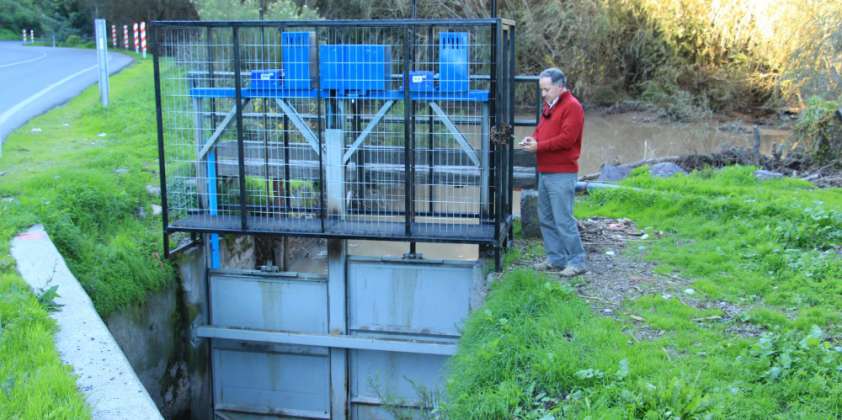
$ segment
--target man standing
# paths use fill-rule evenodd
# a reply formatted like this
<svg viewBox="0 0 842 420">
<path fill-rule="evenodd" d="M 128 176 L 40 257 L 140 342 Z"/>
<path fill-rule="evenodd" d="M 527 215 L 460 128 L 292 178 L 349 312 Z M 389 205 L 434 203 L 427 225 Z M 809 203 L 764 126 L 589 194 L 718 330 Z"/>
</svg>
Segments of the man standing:
<svg viewBox="0 0 842 420">
<path fill-rule="evenodd" d="M 538 197 L 538 210 L 545 251 L 547 257 L 545 261 L 536 265 L 536 269 L 542 270 L 559 269 L 562 276 L 572 277 L 585 272 L 585 255 L 576 221 L 573 216 L 573 207 L 584 121 L 584 112 L 581 105 L 568 89 L 566 77 L 562 71 L 557 68 L 548 68 L 539 74 L 539 85 L 544 103 L 541 118 L 532 136 L 525 137 L 521 143 L 522 149 L 536 154 L 537 168 L 539 174 Z"/>
</svg>

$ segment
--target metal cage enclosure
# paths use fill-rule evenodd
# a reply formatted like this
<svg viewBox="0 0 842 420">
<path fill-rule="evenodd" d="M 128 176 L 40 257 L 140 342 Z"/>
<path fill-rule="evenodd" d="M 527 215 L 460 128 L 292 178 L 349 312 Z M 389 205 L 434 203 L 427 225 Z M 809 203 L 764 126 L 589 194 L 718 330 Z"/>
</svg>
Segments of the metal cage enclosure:
<svg viewBox="0 0 842 420">
<path fill-rule="evenodd" d="M 160 171 L 165 237 L 174 232 L 223 232 L 389 240 L 475 243 L 501 248 L 510 237 L 512 205 L 512 137 L 514 90 L 514 23 L 503 18 L 446 20 L 380 20 L 221 22 L 152 22 Z"/>
</svg>

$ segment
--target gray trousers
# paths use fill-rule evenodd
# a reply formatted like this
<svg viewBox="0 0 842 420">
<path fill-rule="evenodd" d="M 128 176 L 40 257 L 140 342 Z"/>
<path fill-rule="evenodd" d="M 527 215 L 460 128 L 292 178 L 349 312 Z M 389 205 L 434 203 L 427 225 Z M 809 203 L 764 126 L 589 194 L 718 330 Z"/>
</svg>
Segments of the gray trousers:
<svg viewBox="0 0 842 420">
<path fill-rule="evenodd" d="M 539 175 L 538 192 L 538 212 L 545 252 L 551 265 L 560 268 L 567 266 L 572 266 L 584 268 L 585 262 L 585 252 L 581 242 L 581 238 L 573 212 L 577 174 L 573 173 L 543 173 Z"/>
</svg>

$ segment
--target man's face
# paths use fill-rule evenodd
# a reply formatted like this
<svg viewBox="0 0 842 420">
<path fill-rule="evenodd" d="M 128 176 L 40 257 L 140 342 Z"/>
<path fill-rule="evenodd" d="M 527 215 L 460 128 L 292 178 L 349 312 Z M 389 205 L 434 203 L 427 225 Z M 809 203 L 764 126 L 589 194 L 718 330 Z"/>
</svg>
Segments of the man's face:
<svg viewBox="0 0 842 420">
<path fill-rule="evenodd" d="M 547 77 L 543 77 L 539 79 L 539 85 L 543 101 L 548 104 L 553 102 L 557 98 L 564 92 L 564 88 L 553 84 L 551 78 Z"/>
</svg>

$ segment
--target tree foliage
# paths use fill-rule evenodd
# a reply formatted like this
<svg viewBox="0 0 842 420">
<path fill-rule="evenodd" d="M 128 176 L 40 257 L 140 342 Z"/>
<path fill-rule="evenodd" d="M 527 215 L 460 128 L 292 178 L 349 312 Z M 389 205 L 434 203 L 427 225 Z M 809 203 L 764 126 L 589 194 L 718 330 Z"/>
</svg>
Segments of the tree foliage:
<svg viewBox="0 0 842 420">
<path fill-rule="evenodd" d="M 816 95 L 829 99 L 838 98 L 842 92 L 842 2 L 821 0 L 570 0 L 498 0 L 499 15 L 516 20 L 518 71 L 533 74 L 548 66 L 559 66 L 567 72 L 578 94 L 593 103 L 610 103 L 627 98 L 644 98 L 662 106 L 671 105 L 679 117 L 707 107 L 718 110 L 774 109 L 784 105 L 803 105 L 804 99 Z M 317 7 L 324 18 L 393 18 L 410 16 L 410 0 L 303 0 L 299 3 Z M 489 0 L 417 0 L 418 17 L 484 17 L 489 15 Z"/>
<path fill-rule="evenodd" d="M 199 16 L 204 20 L 256 20 L 260 18 L 261 0 L 194 0 L 194 4 Z M 291 0 L 264 0 L 266 4 L 266 9 L 263 14 L 263 18 L 268 20 L 289 19 L 315 19 L 319 17 L 316 10 L 305 5 L 300 6 Z"/>
</svg>

